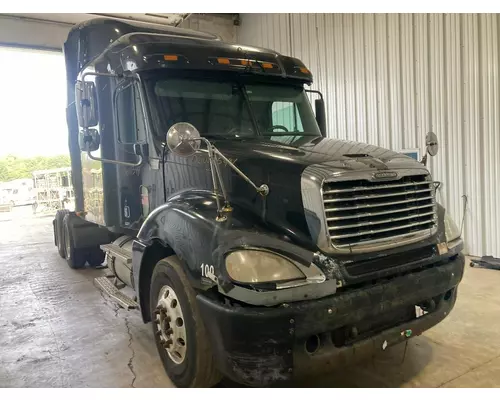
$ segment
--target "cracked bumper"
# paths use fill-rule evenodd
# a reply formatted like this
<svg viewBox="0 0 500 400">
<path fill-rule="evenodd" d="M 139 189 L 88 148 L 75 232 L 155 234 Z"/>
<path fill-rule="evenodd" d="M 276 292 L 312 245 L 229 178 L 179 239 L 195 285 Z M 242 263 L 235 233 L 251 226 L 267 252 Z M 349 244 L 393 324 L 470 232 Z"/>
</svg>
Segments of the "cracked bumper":
<svg viewBox="0 0 500 400">
<path fill-rule="evenodd" d="M 265 386 L 288 381 L 296 377 L 314 373 L 323 373 L 329 368 L 353 362 L 380 349 L 397 344 L 423 332 L 440 322 L 449 314 L 455 303 L 458 285 L 462 279 L 464 266 L 464 257 L 460 254 L 444 263 L 372 286 L 340 293 L 326 298 L 289 304 L 287 307 L 246 307 L 225 305 L 198 294 L 197 299 L 219 368 L 223 374 L 236 381 L 251 386 Z M 344 330 L 366 325 L 366 321 L 377 322 L 386 320 L 389 315 L 389 320 L 383 325 L 340 343 L 334 338 L 335 334 Z M 391 320 L 393 315 L 401 316 L 400 310 L 415 310 L 414 306 L 430 299 L 435 299 L 436 308 L 418 319 L 414 315 L 403 320 Z M 305 342 L 313 335 L 318 335 L 320 346 L 313 354 L 306 351 Z"/>
</svg>

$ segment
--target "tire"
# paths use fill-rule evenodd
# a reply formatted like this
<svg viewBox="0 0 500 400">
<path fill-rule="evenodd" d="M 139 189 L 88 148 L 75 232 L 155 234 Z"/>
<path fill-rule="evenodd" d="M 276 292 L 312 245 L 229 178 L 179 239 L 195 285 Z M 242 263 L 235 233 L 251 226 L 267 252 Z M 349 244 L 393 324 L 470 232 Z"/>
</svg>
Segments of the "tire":
<svg viewBox="0 0 500 400">
<path fill-rule="evenodd" d="M 70 220 L 72 216 L 68 213 L 63 220 L 63 233 L 65 251 L 66 259 L 68 266 L 73 269 L 83 268 L 86 262 L 86 258 L 85 249 L 74 249 L 73 230 Z"/>
<path fill-rule="evenodd" d="M 66 258 L 66 254 L 64 238 L 63 220 L 65 216 L 69 214 L 68 210 L 62 209 L 64 210 L 57 210 L 54 222 L 54 229 L 55 243 L 58 249 L 59 254 L 62 258 Z"/>
<path fill-rule="evenodd" d="M 56 226 L 56 221 L 55 219 L 52 221 L 53 225 L 53 230 L 54 244 L 57 248 L 58 246 L 58 238 Z"/>
<path fill-rule="evenodd" d="M 98 247 L 94 248 L 92 248 L 88 250 L 86 259 L 88 263 L 91 267 L 97 267 L 101 266 L 104 261 L 105 257 L 105 253 Z"/>
<path fill-rule="evenodd" d="M 216 367 L 207 336 L 206 330 L 196 303 L 195 293 L 189 282 L 177 257 L 171 256 L 157 262 L 153 272 L 150 289 L 150 296 L 152 327 L 157 348 L 166 373 L 177 387 L 211 387 L 217 384 L 222 378 Z M 185 352 L 182 360 L 175 362 L 172 355 L 168 353 L 164 344 L 165 336 L 159 333 L 159 326 L 158 321 L 164 320 L 165 315 L 178 316 L 175 320 L 176 326 L 185 326 Z M 162 313 L 158 314 L 157 307 L 160 294 L 165 293 L 165 287 L 172 289 L 176 300 L 178 309 L 170 309 L 166 314 Z M 182 325 L 177 324 L 179 314 L 174 314 L 180 310 L 182 318 Z M 168 337 L 176 340 L 175 333 Z M 169 348 L 173 350 L 174 346 Z M 173 304 L 171 300 L 169 304 Z"/>
</svg>

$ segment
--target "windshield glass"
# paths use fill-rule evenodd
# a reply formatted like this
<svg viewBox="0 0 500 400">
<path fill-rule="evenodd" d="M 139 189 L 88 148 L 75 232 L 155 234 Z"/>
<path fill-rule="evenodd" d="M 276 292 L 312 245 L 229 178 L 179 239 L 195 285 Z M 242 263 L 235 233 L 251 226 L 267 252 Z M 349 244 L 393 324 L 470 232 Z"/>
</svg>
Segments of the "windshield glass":
<svg viewBox="0 0 500 400">
<path fill-rule="evenodd" d="M 215 137 L 252 137 L 260 135 L 283 142 L 290 138 L 290 142 L 298 136 L 321 136 L 307 96 L 302 87 L 288 85 L 252 83 L 224 82 L 195 78 L 168 78 L 162 77 L 158 79 L 150 79 L 146 81 L 147 92 L 158 134 L 164 135 L 172 125 L 178 122 L 189 122 L 197 128 L 202 136 Z"/>
</svg>

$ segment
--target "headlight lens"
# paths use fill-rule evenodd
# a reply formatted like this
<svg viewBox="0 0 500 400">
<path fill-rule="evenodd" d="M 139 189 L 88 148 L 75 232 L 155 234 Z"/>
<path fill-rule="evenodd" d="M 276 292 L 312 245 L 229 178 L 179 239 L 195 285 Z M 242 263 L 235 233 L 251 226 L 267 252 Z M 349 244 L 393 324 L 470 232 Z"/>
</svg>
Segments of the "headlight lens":
<svg viewBox="0 0 500 400">
<path fill-rule="evenodd" d="M 230 253 L 225 260 L 227 272 L 233 280 L 244 283 L 256 283 L 286 281 L 305 278 L 304 274 L 289 260 L 276 254 L 264 251 L 254 250 L 241 250 Z"/>
<path fill-rule="evenodd" d="M 446 239 L 447 241 L 448 242 L 452 241 L 460 237 L 461 233 L 460 230 L 449 214 L 445 212 L 444 220 L 445 228 Z"/>
</svg>

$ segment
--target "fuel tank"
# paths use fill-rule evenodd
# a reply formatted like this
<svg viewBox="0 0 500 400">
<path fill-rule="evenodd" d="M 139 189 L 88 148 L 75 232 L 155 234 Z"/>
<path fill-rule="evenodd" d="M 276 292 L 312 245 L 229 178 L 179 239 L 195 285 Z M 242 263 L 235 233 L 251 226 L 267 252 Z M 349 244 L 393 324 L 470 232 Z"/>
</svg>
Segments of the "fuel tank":
<svg viewBox="0 0 500 400">
<path fill-rule="evenodd" d="M 132 287 L 132 253 L 133 237 L 127 236 L 121 236 L 109 245 L 106 245 L 104 249 L 106 252 L 106 258 L 108 267 L 121 282 L 130 287 Z"/>
</svg>

